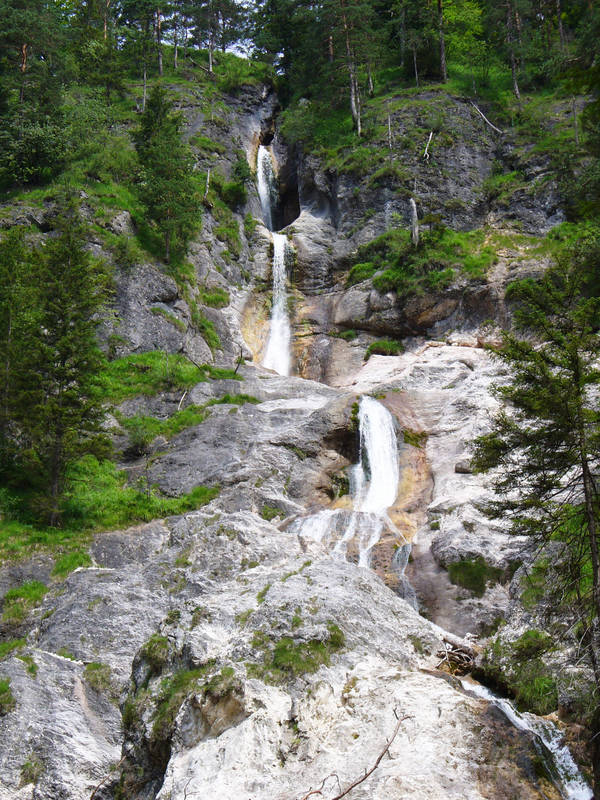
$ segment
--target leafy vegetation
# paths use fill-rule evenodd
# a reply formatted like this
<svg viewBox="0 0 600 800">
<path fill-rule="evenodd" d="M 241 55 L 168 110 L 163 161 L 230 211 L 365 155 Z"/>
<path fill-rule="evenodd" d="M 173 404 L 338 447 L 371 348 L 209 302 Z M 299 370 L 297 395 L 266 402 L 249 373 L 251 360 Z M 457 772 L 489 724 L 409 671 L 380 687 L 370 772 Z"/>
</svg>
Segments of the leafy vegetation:
<svg viewBox="0 0 600 800">
<path fill-rule="evenodd" d="M 48 589 L 46 585 L 36 580 L 31 580 L 22 584 L 7 591 L 3 599 L 3 607 L 2 620 L 9 623 L 20 623 L 25 617 L 30 610 L 41 603 Z"/>
<path fill-rule="evenodd" d="M 230 395 L 226 394 L 219 398 L 214 398 L 202 405 L 191 405 L 177 412 L 167 419 L 139 415 L 127 417 L 117 413 L 117 417 L 121 425 L 128 433 L 130 442 L 129 449 L 132 454 L 139 455 L 147 451 L 150 444 L 158 436 L 171 438 L 187 428 L 200 424 L 207 418 L 210 408 L 216 405 L 242 405 L 246 403 L 255 404 L 259 402 L 257 398 L 244 394 Z"/>
<path fill-rule="evenodd" d="M 0 677 L 0 716 L 6 715 L 16 707 L 16 701 L 10 687 L 10 679 Z"/>
<path fill-rule="evenodd" d="M 209 380 L 228 379 L 242 380 L 241 376 L 228 369 L 218 368 L 211 365 L 196 365 L 180 354 L 168 354 L 162 351 L 151 351 L 146 353 L 127 356 L 108 362 L 98 379 L 99 391 L 102 398 L 113 403 L 117 403 L 139 394 L 154 395 L 161 391 L 189 389 L 197 383 Z"/>
</svg>

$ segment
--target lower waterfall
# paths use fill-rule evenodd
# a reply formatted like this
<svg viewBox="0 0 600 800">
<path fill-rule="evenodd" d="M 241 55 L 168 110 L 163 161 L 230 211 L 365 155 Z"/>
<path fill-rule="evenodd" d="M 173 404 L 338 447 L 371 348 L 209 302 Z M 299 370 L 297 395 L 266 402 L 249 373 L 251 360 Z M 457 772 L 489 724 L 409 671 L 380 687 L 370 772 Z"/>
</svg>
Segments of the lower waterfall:
<svg viewBox="0 0 600 800">
<path fill-rule="evenodd" d="M 288 245 L 286 236 L 282 234 L 272 233 L 273 243 L 273 287 L 272 306 L 269 333 L 263 364 L 267 368 L 272 369 L 281 375 L 286 376 L 290 374 L 291 360 L 290 346 L 291 340 L 291 330 L 287 306 L 286 275 L 286 253 Z"/>
<path fill-rule="evenodd" d="M 396 433 L 392 416 L 382 404 L 370 397 L 364 396 L 360 401 L 358 416 L 360 444 L 359 461 L 351 470 L 350 485 L 353 507 L 351 512 L 340 509 L 325 509 L 296 523 L 296 530 L 302 534 L 331 545 L 333 553 L 346 558 L 349 544 L 355 539 L 359 566 L 369 567 L 371 553 L 386 526 L 392 529 L 402 541 L 402 536 L 388 516 L 387 511 L 394 503 L 398 494 L 399 466 Z"/>
</svg>

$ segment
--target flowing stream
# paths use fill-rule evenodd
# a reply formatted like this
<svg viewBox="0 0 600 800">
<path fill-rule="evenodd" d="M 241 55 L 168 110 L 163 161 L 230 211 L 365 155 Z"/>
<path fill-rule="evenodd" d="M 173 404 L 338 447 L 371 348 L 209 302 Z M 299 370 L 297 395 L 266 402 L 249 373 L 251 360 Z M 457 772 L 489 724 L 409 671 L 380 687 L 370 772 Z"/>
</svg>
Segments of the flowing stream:
<svg viewBox="0 0 600 800">
<path fill-rule="evenodd" d="M 508 700 L 497 696 L 487 688 L 471 680 L 461 679 L 463 688 L 492 703 L 501 710 L 515 728 L 533 733 L 545 759 L 553 774 L 554 781 L 565 800 L 591 800 L 593 793 L 581 774 L 565 742 L 561 731 L 550 721 L 532 714 L 518 712 Z"/>
<path fill-rule="evenodd" d="M 291 329 L 287 305 L 286 272 L 286 255 L 290 246 L 286 235 L 273 232 L 273 209 L 277 201 L 277 182 L 273 160 L 270 152 L 265 146 L 259 145 L 257 157 L 257 174 L 258 192 L 265 225 L 271 232 L 273 244 L 273 260 L 272 267 L 273 285 L 272 306 L 268 340 L 263 361 L 264 366 L 284 376 L 290 375 L 291 366 Z"/>
</svg>

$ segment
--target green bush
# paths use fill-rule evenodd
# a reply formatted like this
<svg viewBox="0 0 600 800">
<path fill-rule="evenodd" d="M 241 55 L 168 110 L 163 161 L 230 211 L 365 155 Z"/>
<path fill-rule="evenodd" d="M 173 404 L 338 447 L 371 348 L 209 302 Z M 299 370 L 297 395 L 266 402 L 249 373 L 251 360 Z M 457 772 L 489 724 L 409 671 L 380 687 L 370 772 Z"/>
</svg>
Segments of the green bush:
<svg viewBox="0 0 600 800">
<path fill-rule="evenodd" d="M 211 289 L 201 288 L 199 290 L 199 296 L 200 300 L 203 305 L 215 308 L 223 308 L 229 305 L 230 299 L 228 291 L 220 287 L 215 287 Z"/>
<path fill-rule="evenodd" d="M 148 663 L 153 674 L 159 674 L 168 661 L 170 651 L 168 639 L 164 636 L 157 634 L 153 634 L 142 647 L 140 650 L 140 656 Z"/>
<path fill-rule="evenodd" d="M 221 196 L 224 202 L 234 211 L 247 202 L 247 191 L 243 182 L 225 182 L 221 188 Z"/>
</svg>

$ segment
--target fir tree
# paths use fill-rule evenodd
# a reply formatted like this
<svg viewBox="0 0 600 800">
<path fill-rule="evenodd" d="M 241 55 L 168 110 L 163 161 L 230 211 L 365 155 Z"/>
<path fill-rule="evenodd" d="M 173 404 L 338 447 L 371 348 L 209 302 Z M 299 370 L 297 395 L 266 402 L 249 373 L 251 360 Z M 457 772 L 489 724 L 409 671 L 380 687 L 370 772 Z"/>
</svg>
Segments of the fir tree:
<svg viewBox="0 0 600 800">
<path fill-rule="evenodd" d="M 192 176 L 193 160 L 189 147 L 183 143 L 181 135 L 182 118 L 172 112 L 172 104 L 161 87 L 156 87 L 151 94 L 139 128 L 134 137 L 135 143 L 144 171 L 142 199 L 150 219 L 154 221 L 164 240 L 165 260 L 170 262 L 173 245 L 185 248 L 198 223 L 200 199 Z"/>
<path fill-rule="evenodd" d="M 571 598 L 571 609 L 586 629 L 584 640 L 598 688 L 600 684 L 600 532 L 599 528 L 600 432 L 600 413 L 598 399 L 600 345 L 597 332 L 600 324 L 600 299 L 594 293 L 596 279 L 593 262 L 572 260 L 555 265 L 538 281 L 528 279 L 512 285 L 507 297 L 519 304 L 515 313 L 516 331 L 504 333 L 502 345 L 494 352 L 510 369 L 511 380 L 496 390 L 507 406 L 496 416 L 493 430 L 476 441 L 474 465 L 481 470 L 499 467 L 492 482 L 498 498 L 488 509 L 491 516 L 512 518 L 512 532 L 530 536 L 539 542 L 558 540 L 564 542 L 569 568 L 563 575 L 565 596 Z"/>
<path fill-rule="evenodd" d="M 104 360 L 96 339 L 99 314 L 107 299 L 109 284 L 106 268 L 96 261 L 84 247 L 83 229 L 75 207 L 68 205 L 57 220 L 58 236 L 47 243 L 43 250 L 37 253 L 37 263 L 31 277 L 38 287 L 36 322 L 35 329 L 30 330 L 26 348 L 22 347 L 22 359 L 15 377 L 13 421 L 25 446 L 22 463 L 28 474 L 35 475 L 40 509 L 51 525 L 60 524 L 60 506 L 67 467 L 84 453 L 97 451 L 104 441 L 101 430 L 104 410 L 97 397 L 96 380 Z"/>
</svg>

